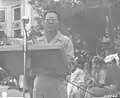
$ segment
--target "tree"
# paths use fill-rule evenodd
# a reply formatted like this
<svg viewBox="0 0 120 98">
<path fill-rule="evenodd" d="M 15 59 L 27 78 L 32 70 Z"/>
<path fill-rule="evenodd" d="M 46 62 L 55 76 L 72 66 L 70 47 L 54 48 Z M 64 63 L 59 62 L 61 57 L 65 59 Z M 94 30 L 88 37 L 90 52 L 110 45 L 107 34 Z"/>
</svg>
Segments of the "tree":
<svg viewBox="0 0 120 98">
<path fill-rule="evenodd" d="M 93 7 L 94 9 L 94 7 L 103 6 L 109 6 L 109 5 L 114 3 L 118 1 L 120 1 L 120 0 L 29 0 L 29 2 L 32 7 L 38 14 L 38 18 L 40 18 L 40 21 L 43 17 L 44 12 L 45 12 L 50 9 L 55 9 L 57 10 L 61 8 L 65 13 L 63 13 L 63 14 L 67 13 L 66 14 L 70 13 L 74 14 L 79 12 L 81 10 L 85 8 L 89 8 Z"/>
<path fill-rule="evenodd" d="M 44 12 L 48 11 L 46 10 L 54 9 L 60 12 L 62 17 L 64 18 L 68 17 L 67 18 L 74 15 L 79 13 L 85 9 L 95 10 L 94 7 L 95 9 L 96 7 L 96 11 L 100 11 L 98 13 L 101 11 L 102 12 L 98 15 L 97 13 L 96 16 L 101 16 L 105 11 L 103 13 L 102 7 L 106 7 L 107 5 L 107 7 L 120 0 L 30 0 L 29 2 L 33 8 L 38 14 L 38 15 L 37 19 L 41 21 L 43 18 Z M 81 20 L 75 19 L 77 20 L 73 22 L 77 22 L 78 24 L 74 30 L 78 29 L 81 24 L 79 23 L 81 23 L 83 24 L 82 25 L 85 29 L 84 33 L 86 33 L 82 35 L 85 35 L 86 39 L 91 39 L 86 37 L 90 35 L 93 36 L 96 40 L 102 35 L 100 34 L 105 32 L 104 31 L 100 32 L 102 31 L 98 28 L 101 28 L 98 26 L 102 26 L 100 27 L 105 28 L 103 25 L 104 20 L 100 21 L 101 20 L 97 18 L 99 17 L 94 17 L 95 19 L 92 17 L 94 13 L 92 15 L 91 12 L 94 12 L 92 11 L 88 11 L 88 14 L 85 16 L 83 14 L 84 19 L 85 18 L 87 19 L 82 23 L 82 19 Z M 92 25 L 88 26 L 88 21 L 94 25 Z M 91 19 L 88 19 L 88 15 L 89 16 L 89 18 L 91 13 Z M 91 46 L 90 43 L 90 41 L 88 41 L 89 43 L 88 43 L 89 45 L 87 46 Z M 94 51 L 92 47 L 90 50 Z M 86 24 L 88 28 L 87 30 L 86 28 Z M 92 32 L 93 30 L 94 28 L 94 32 Z M 77 31 L 80 32 L 80 30 Z M 96 41 L 95 41 L 96 43 L 98 42 Z M 97 39 L 96 37 L 97 35 Z M 92 41 L 91 42 L 92 44 Z"/>
<path fill-rule="evenodd" d="M 38 16 L 37 17 L 38 21 L 41 20 L 42 20 L 44 13 L 45 12 L 50 9 L 54 9 L 58 11 L 61 10 L 62 10 L 61 13 L 63 12 L 64 13 L 60 16 L 64 16 L 66 14 L 68 16 L 75 15 L 73 14 L 79 13 L 79 11 L 84 9 L 85 8 L 89 8 L 93 7 L 93 8 L 101 6 L 108 6 L 112 4 L 118 2 L 116 1 L 120 1 L 120 0 L 29 0 L 29 2 L 33 9 L 37 12 Z"/>
</svg>

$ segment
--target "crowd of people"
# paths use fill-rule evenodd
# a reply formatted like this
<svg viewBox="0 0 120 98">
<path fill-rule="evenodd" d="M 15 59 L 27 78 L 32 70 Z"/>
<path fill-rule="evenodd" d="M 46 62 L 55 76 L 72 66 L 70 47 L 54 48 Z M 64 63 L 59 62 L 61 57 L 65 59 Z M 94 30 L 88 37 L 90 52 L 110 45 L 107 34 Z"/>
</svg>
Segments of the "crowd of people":
<svg viewBox="0 0 120 98">
<path fill-rule="evenodd" d="M 108 80 L 106 78 L 108 70 L 115 64 L 117 64 L 119 67 L 119 58 L 117 54 L 113 54 L 111 55 L 106 57 L 105 59 L 99 56 L 94 56 L 91 60 L 87 61 L 89 60 L 84 61 L 84 65 L 82 69 L 81 67 L 81 63 L 80 66 L 78 63 L 77 65 L 75 69 L 77 69 L 71 74 L 70 79 L 70 81 L 73 83 L 68 83 L 67 88 L 68 94 L 68 98 L 84 98 L 101 97 L 105 97 L 103 96 L 113 94 L 117 91 L 115 91 L 116 85 L 114 84 L 110 84 L 110 80 L 108 84 Z M 110 72 L 113 74 L 115 73 Z M 74 83 L 75 85 L 71 84 Z M 77 85 L 78 87 L 75 86 Z M 79 87 L 80 85 L 80 89 Z"/>
</svg>

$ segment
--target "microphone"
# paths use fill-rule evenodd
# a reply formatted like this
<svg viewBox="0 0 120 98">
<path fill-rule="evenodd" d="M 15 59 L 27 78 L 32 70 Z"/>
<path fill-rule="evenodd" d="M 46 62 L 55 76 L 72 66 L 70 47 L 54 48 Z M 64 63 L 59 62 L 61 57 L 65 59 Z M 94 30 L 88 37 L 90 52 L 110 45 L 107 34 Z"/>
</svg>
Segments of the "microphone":
<svg viewBox="0 0 120 98">
<path fill-rule="evenodd" d="M 29 23 L 29 17 L 28 16 L 25 16 L 21 17 L 21 19 L 22 23 L 23 22 L 24 36 L 23 42 L 24 41 L 23 47 L 24 53 L 24 77 L 26 74 L 26 70 L 27 66 L 26 68 L 27 64 L 27 31 L 25 27 L 26 24 Z M 24 82 L 23 95 L 24 97 L 26 89 L 25 87 L 26 87 L 25 83 Z M 25 76 L 24 79 L 26 79 Z"/>
<path fill-rule="evenodd" d="M 21 19 L 23 23 L 24 28 L 25 26 L 25 24 L 29 23 L 29 17 L 27 16 L 23 16 Z"/>
</svg>

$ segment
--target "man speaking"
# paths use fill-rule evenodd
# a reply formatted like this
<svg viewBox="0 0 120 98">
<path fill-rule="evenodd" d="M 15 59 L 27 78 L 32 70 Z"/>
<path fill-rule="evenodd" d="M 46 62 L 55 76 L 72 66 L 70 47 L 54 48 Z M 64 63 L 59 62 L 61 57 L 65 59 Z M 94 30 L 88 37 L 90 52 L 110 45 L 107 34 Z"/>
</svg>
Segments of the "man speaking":
<svg viewBox="0 0 120 98">
<path fill-rule="evenodd" d="M 74 58 L 74 51 L 72 42 L 70 38 L 61 34 L 60 29 L 60 18 L 59 14 L 55 11 L 49 11 L 44 14 L 43 28 L 44 26 L 44 36 L 41 37 L 36 39 L 35 43 L 39 44 L 43 43 L 42 44 L 54 43 L 55 44 L 61 44 L 64 48 L 66 55 L 68 58 L 69 61 L 70 59 Z M 45 69 L 46 74 L 45 75 L 43 74 L 39 74 L 36 78 L 34 82 L 34 97 L 45 98 L 62 98 L 62 90 L 60 90 L 61 81 L 56 77 L 57 78 L 47 75 L 47 71 Z M 67 98 L 67 93 L 66 96 Z"/>
</svg>

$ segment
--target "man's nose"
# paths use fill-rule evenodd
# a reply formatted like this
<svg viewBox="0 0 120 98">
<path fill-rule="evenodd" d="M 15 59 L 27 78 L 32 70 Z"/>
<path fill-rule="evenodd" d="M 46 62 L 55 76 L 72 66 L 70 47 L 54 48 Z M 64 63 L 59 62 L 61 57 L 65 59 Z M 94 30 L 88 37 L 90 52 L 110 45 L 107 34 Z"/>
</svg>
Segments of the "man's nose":
<svg viewBox="0 0 120 98">
<path fill-rule="evenodd" d="M 53 20 L 49 20 L 49 24 L 52 24 L 53 22 Z"/>
</svg>

